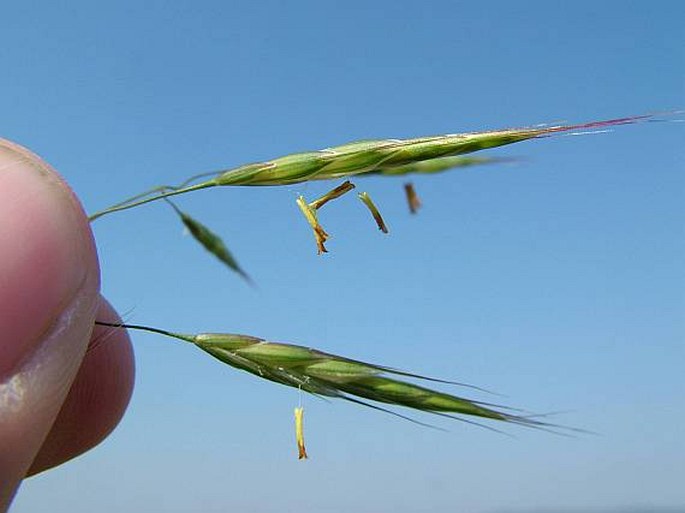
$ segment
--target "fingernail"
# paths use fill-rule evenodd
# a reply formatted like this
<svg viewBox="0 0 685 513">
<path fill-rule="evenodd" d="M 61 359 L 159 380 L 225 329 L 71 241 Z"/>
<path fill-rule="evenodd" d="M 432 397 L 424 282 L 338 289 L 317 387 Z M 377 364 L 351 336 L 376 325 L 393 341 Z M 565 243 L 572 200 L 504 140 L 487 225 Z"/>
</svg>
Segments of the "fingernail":
<svg viewBox="0 0 685 513">
<path fill-rule="evenodd" d="M 27 150 L 7 141 L 0 140 L 0 254 L 0 383 L 34 353 L 44 336 L 49 333 L 59 316 L 83 287 L 97 289 L 99 277 L 95 248 L 87 219 L 77 199 L 59 176 L 49 165 Z"/>
</svg>

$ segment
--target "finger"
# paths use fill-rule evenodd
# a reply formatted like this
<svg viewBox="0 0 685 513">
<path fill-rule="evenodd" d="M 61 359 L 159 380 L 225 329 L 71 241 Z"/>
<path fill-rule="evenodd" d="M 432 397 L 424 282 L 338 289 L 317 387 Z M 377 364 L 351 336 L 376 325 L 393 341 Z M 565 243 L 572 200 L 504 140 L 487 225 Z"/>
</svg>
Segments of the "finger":
<svg viewBox="0 0 685 513">
<path fill-rule="evenodd" d="M 0 139 L 0 283 L 0 512 L 7 507 L 18 484 L 29 468 L 51 427 L 73 382 L 90 339 L 94 318 L 99 302 L 99 273 L 95 248 L 87 219 L 78 202 L 65 184 L 47 164 L 26 150 Z"/>
<path fill-rule="evenodd" d="M 134 380 L 134 363 L 132 346 L 126 330 L 96 326 L 87 351 L 72 387 L 52 428 L 30 469 L 29 476 L 65 462 L 81 454 L 100 443 L 116 426 L 123 415 L 132 393 Z M 121 319 L 103 297 L 96 319 L 112 323 L 120 323 Z"/>
</svg>

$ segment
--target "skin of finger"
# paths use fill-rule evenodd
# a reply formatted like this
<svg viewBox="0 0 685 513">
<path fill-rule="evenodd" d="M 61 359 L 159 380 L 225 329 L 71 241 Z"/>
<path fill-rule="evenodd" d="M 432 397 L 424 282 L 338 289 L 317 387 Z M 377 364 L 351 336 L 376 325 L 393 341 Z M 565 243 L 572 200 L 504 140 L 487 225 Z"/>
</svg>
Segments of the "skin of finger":
<svg viewBox="0 0 685 513">
<path fill-rule="evenodd" d="M 31 356 L 45 334 L 55 322 L 55 318 L 74 297 L 89 273 L 99 276 L 94 244 L 87 219 L 74 195 L 55 171 L 46 163 L 24 148 L 0 139 L 0 218 L 2 226 L 0 233 L 0 349 L 0 381 L 6 378 L 27 358 Z"/>
<path fill-rule="evenodd" d="M 0 217 L 2 228 L 0 235 L 0 510 L 6 509 L 20 481 L 25 475 L 49 432 L 76 375 L 90 339 L 96 312 L 99 305 L 99 271 L 95 247 L 87 218 L 73 194 L 57 174 L 43 161 L 28 151 L 9 142 L 0 140 Z"/>
<path fill-rule="evenodd" d="M 62 408 L 49 434 L 29 471 L 29 475 L 38 473 L 74 458 L 100 443 L 118 424 L 129 402 L 133 388 L 135 370 L 132 345 L 125 329 L 96 326 L 80 369 Z M 112 307 L 103 298 L 96 319 L 112 323 L 122 322 Z"/>
</svg>

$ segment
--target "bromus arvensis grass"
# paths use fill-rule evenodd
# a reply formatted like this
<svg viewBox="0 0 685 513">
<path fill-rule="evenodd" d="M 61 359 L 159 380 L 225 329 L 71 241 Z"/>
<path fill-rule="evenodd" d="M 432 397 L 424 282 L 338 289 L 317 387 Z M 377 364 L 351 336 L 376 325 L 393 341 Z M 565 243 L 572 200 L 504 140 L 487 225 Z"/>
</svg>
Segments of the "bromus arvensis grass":
<svg viewBox="0 0 685 513">
<path fill-rule="evenodd" d="M 308 347 L 278 342 L 271 342 L 253 336 L 227 333 L 206 333 L 194 334 L 178 333 L 142 325 L 118 324 L 96 321 L 100 325 L 115 328 L 124 328 L 152 332 L 189 343 L 228 365 L 267 380 L 298 389 L 316 396 L 341 399 L 391 414 L 421 425 L 430 425 L 368 401 L 434 414 L 498 431 L 491 427 L 468 419 L 468 417 L 504 422 L 556 432 L 579 430 L 543 422 L 516 409 L 481 401 L 470 399 L 411 383 L 407 379 L 457 386 L 488 392 L 480 388 L 467 384 L 430 377 L 336 355 Z M 306 457 L 302 435 L 302 409 L 296 416 L 297 440 L 300 447 L 300 459 Z"/>
<path fill-rule="evenodd" d="M 417 173 L 433 173 L 451 168 L 493 162 L 487 159 L 435 160 L 466 154 L 536 138 L 548 137 L 555 134 L 600 129 L 653 119 L 653 115 L 643 115 L 581 124 L 507 129 L 494 131 L 463 133 L 407 139 L 366 140 L 310 152 L 296 153 L 264 162 L 243 165 L 232 169 L 195 175 L 178 186 L 159 186 L 89 216 L 91 221 L 111 213 L 132 208 L 168 197 L 213 187 L 232 186 L 278 186 L 295 184 L 315 180 L 329 180 L 374 173 L 386 175 Z"/>
<path fill-rule="evenodd" d="M 263 162 L 247 164 L 231 169 L 194 175 L 178 185 L 159 186 L 113 205 L 90 216 L 91 222 L 106 215 L 179 195 L 210 188 L 232 186 L 282 186 L 312 181 L 329 180 L 367 175 L 400 176 L 411 174 L 431 174 L 453 169 L 501 162 L 511 160 L 499 157 L 463 156 L 471 153 L 533 139 L 548 137 L 556 134 L 593 131 L 615 126 L 653 120 L 654 115 L 642 115 L 573 125 L 542 126 L 479 132 L 462 133 L 406 139 L 365 140 L 319 150 L 292 154 Z M 296 201 L 314 231 L 318 254 L 327 252 L 324 243 L 329 237 L 318 222 L 316 211 L 326 202 L 347 193 L 348 189 L 333 188 L 326 200 L 322 198 L 308 205 L 302 197 Z M 196 229 L 196 221 L 186 214 L 177 211 L 193 236 L 204 246 L 235 271 L 246 277 L 233 257 L 227 258 L 221 249 L 212 250 L 220 240 L 214 237 L 210 240 L 198 238 L 199 232 L 209 232 L 208 228 Z M 380 229 L 386 231 L 385 224 L 379 221 L 380 213 L 372 205 L 369 196 L 362 193 L 361 199 L 370 209 Z M 410 212 L 415 213 L 418 208 L 418 197 L 412 186 L 406 189 Z"/>
<path fill-rule="evenodd" d="M 411 174 L 431 174 L 455 168 L 502 162 L 510 159 L 464 156 L 470 153 L 519 142 L 565 133 L 585 132 L 654 119 L 651 114 L 575 125 L 563 125 L 456 134 L 401 140 L 393 139 L 361 141 L 312 152 L 298 153 L 263 162 L 244 165 L 233 169 L 195 175 L 177 186 L 160 186 L 91 215 L 90 220 L 164 199 L 200 244 L 243 278 L 250 280 L 219 236 L 171 202 L 169 198 L 208 188 L 232 186 L 269 186 L 288 185 L 317 180 L 346 179 L 344 183 L 309 203 L 300 195 L 296 203 L 313 231 L 318 253 L 327 253 L 325 243 L 329 236 L 318 220 L 319 211 L 329 202 L 341 198 L 356 186 L 347 179 L 363 175 L 400 176 Z M 319 396 L 341 399 L 408 418 L 375 403 L 406 408 L 474 423 L 470 417 L 553 431 L 568 429 L 541 421 L 518 410 L 462 397 L 409 382 L 406 378 L 437 383 L 467 386 L 351 359 L 296 345 L 269 342 L 252 336 L 220 333 L 184 334 L 143 326 L 98 323 L 107 326 L 145 330 L 188 342 L 226 364 L 265 379 Z M 371 213 L 379 229 L 387 234 L 388 229 L 379 211 L 366 191 L 357 195 Z M 306 458 L 302 426 L 302 407 L 295 410 L 299 458 Z M 421 203 L 412 184 L 406 183 L 405 191 L 410 211 L 415 214 Z"/>
</svg>

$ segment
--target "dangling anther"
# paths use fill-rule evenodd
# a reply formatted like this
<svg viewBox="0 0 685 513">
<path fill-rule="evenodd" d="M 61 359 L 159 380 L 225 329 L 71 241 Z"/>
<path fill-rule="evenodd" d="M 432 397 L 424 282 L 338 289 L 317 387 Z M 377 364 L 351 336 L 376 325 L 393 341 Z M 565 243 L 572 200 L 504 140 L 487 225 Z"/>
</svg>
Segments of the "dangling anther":
<svg viewBox="0 0 685 513">
<path fill-rule="evenodd" d="M 298 459 L 308 459 L 308 457 L 305 446 L 304 442 L 303 425 L 303 418 L 304 410 L 301 406 L 294 409 L 296 438 L 298 450 Z"/>
<path fill-rule="evenodd" d="M 367 192 L 363 192 L 358 194 L 359 198 L 370 211 L 379 229 L 384 233 L 388 234 L 388 229 L 379 211 L 371 199 Z"/>
<path fill-rule="evenodd" d="M 408 206 L 411 214 L 416 214 L 422 204 L 411 182 L 404 183 L 404 185 Z"/>
</svg>

